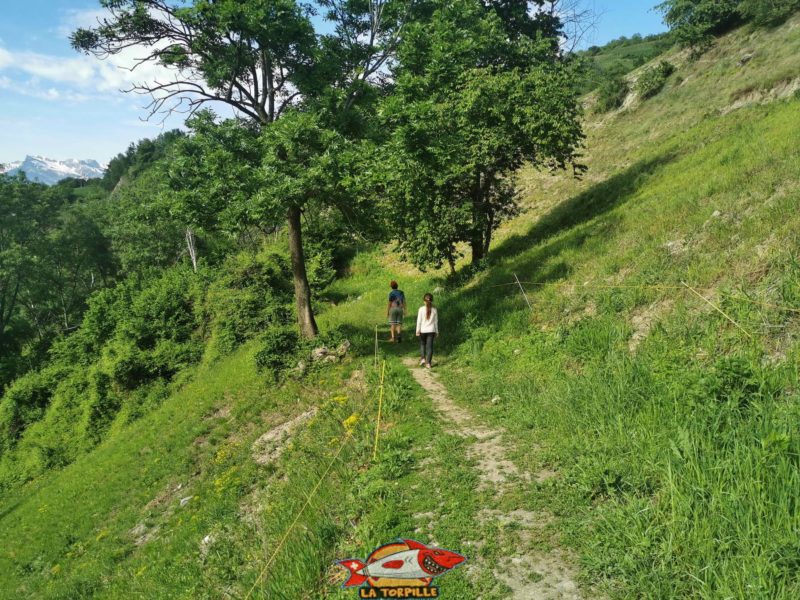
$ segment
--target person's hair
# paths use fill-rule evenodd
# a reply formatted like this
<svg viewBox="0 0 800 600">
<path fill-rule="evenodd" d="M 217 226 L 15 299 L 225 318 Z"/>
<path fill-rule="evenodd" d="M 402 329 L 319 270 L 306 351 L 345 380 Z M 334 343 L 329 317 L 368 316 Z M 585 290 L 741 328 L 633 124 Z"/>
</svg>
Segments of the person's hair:
<svg viewBox="0 0 800 600">
<path fill-rule="evenodd" d="M 433 298 L 432 294 L 428 293 L 426 293 L 423 298 L 423 300 L 429 300 L 431 304 L 431 305 L 426 304 L 426 319 L 430 319 L 431 315 L 431 306 L 433 302 Z"/>
<path fill-rule="evenodd" d="M 397 281 L 392 280 L 390 283 L 390 287 L 395 290 L 398 289 L 398 285 Z"/>
</svg>

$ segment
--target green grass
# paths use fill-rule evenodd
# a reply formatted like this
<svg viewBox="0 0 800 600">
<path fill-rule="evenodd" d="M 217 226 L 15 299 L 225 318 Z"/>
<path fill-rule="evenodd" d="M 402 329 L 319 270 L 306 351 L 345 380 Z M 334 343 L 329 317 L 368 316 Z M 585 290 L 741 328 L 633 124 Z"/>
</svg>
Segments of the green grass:
<svg viewBox="0 0 800 600">
<path fill-rule="evenodd" d="M 745 78 L 769 87 L 777 72 L 800 74 L 800 63 L 782 52 L 800 39 L 796 28 L 756 34 L 740 31 L 719 42 L 731 55 L 709 69 L 709 61 L 682 65 L 683 87 L 670 86 L 660 97 L 591 126 L 587 153 L 591 170 L 586 182 L 552 181 L 531 173 L 527 178 L 530 216 L 508 226 L 492 253 L 493 267 L 465 289 L 453 289 L 441 307 L 442 321 L 460 325 L 442 338 L 450 341 L 447 382 L 454 395 L 490 423 L 507 428 L 516 441 L 519 463 L 534 471 L 545 464 L 561 473 L 554 482 L 527 496 L 529 509 L 551 508 L 561 517 L 562 539 L 580 553 L 585 574 L 616 598 L 795 598 L 800 593 L 798 532 L 800 528 L 800 445 L 798 376 L 800 319 L 800 212 L 800 102 L 795 98 L 723 114 L 733 91 Z M 732 64 L 745 41 L 763 57 L 776 48 L 774 65 L 743 72 Z M 700 289 L 750 334 L 752 339 L 690 292 L 679 288 L 683 280 Z M 512 282 L 515 273 L 524 281 L 543 283 L 527 286 L 532 312 Z M 647 313 L 650 326 L 633 352 L 631 339 Z M 533 442 L 544 447 L 542 454 L 524 452 Z M 676 286 L 666 290 L 646 286 Z"/>
<path fill-rule="evenodd" d="M 596 53 L 588 52 L 578 53 L 589 61 L 587 75 L 582 84 L 582 91 L 587 92 L 593 90 L 606 78 L 613 74 L 625 74 L 654 59 L 670 49 L 675 44 L 668 33 L 636 40 L 631 39 L 623 43 L 617 41 L 598 49 Z"/>
</svg>

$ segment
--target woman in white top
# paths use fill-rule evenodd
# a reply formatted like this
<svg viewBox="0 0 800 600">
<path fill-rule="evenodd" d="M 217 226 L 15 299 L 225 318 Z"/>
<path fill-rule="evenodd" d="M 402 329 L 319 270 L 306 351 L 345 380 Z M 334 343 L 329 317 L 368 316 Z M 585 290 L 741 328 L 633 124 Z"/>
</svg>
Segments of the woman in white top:
<svg viewBox="0 0 800 600">
<path fill-rule="evenodd" d="M 420 362 L 420 366 L 424 366 L 429 369 L 431 368 L 433 349 L 433 342 L 438 333 L 438 311 L 433 305 L 433 295 L 427 292 L 424 296 L 424 306 L 419 308 L 417 317 L 416 334 L 420 341 L 420 349 L 421 355 Z"/>
</svg>

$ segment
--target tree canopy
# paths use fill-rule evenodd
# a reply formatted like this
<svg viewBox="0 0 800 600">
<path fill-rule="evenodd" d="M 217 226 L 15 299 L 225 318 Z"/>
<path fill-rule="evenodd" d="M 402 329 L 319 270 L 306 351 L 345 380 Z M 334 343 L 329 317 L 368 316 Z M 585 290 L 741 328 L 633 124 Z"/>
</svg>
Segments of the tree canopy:
<svg viewBox="0 0 800 600">
<path fill-rule="evenodd" d="M 578 99 L 572 69 L 559 53 L 558 28 L 550 13 L 508 12 L 501 3 L 484 4 L 467 0 L 439 4 L 428 20 L 414 22 L 406 31 L 395 71 L 396 87 L 383 104 L 383 116 L 391 135 L 378 159 L 386 174 L 384 188 L 401 250 L 419 267 L 436 267 L 447 261 L 453 266 L 459 242 L 469 243 L 475 265 L 487 254 L 494 229 L 517 210 L 513 173 L 525 163 L 554 170 L 575 166 L 582 137 Z"/>
</svg>

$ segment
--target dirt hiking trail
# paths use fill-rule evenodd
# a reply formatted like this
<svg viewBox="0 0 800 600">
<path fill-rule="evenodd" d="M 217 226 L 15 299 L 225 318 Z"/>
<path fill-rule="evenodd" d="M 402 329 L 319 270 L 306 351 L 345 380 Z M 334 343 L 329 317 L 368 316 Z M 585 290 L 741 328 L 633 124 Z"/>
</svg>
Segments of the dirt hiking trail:
<svg viewBox="0 0 800 600">
<path fill-rule="evenodd" d="M 442 418 L 450 423 L 455 434 L 474 440 L 468 450 L 468 457 L 475 461 L 480 481 L 478 491 L 496 494 L 495 499 L 500 498 L 514 485 L 524 485 L 531 481 L 542 481 L 554 475 L 550 470 L 533 474 L 521 471 L 508 457 L 503 441 L 503 431 L 477 423 L 469 411 L 455 404 L 433 371 L 419 367 L 417 359 L 407 358 L 403 362 L 419 385 L 425 390 Z M 524 542 L 509 550 L 510 554 L 501 571 L 494 571 L 495 577 L 512 589 L 509 597 L 518 600 L 581 600 L 587 598 L 580 590 L 576 582 L 577 570 L 565 551 L 555 548 L 547 552 L 527 550 Z M 538 535 L 553 518 L 551 514 L 517 509 L 507 513 L 494 509 L 485 508 L 477 515 L 482 524 L 494 522 L 501 526 L 512 525 L 522 541 L 527 542 Z M 468 568 L 468 573 L 477 574 L 485 568 L 477 557 Z M 472 546 L 479 546 L 481 542 L 477 540 Z"/>
</svg>

